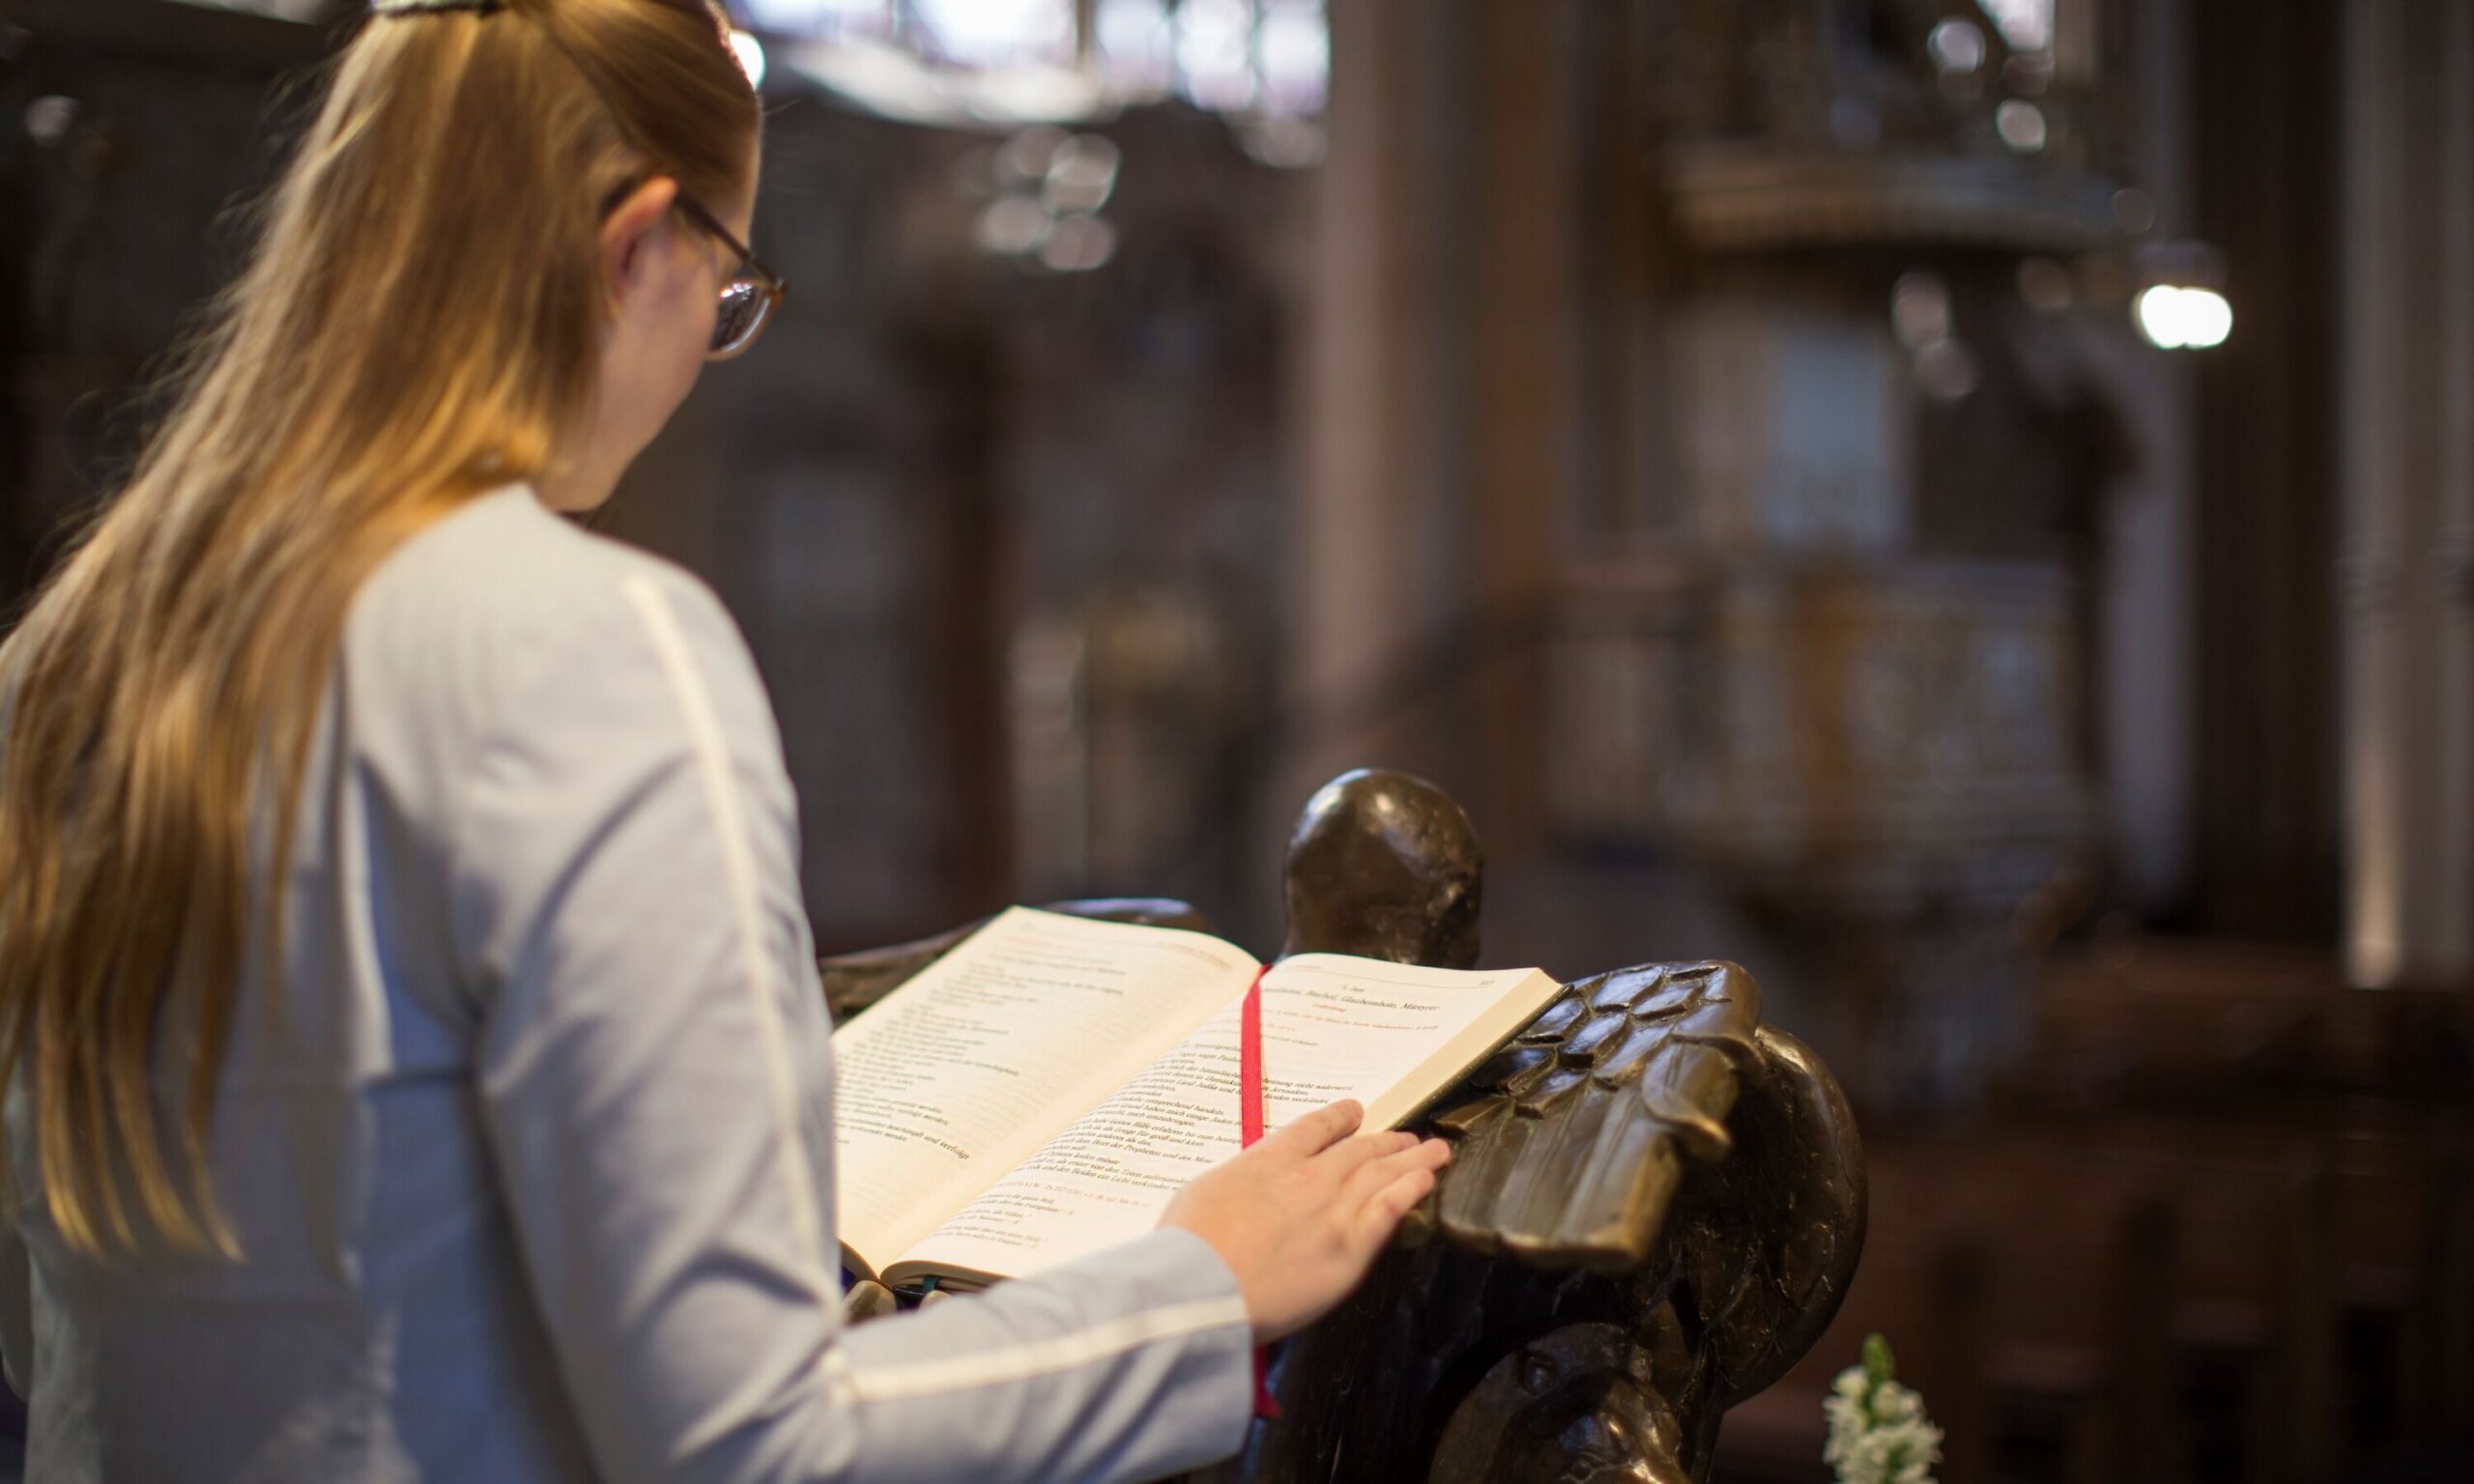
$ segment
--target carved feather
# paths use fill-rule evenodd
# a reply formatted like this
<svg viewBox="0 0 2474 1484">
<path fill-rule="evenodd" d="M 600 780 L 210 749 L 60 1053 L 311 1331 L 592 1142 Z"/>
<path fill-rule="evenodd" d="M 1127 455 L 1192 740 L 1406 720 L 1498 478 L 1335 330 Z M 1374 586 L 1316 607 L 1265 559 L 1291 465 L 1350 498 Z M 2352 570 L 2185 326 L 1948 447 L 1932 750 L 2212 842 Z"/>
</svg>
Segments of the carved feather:
<svg viewBox="0 0 2474 1484">
<path fill-rule="evenodd" d="M 1750 974 L 1732 963 L 1707 962 L 1627 967 L 1574 984 L 1461 1088 L 1463 1099 L 1432 1121 L 1436 1130 L 1459 1144 L 1437 1196 L 1441 1228 L 1454 1242 L 1477 1251 L 1506 1253 L 1537 1266 L 1621 1273 L 1647 1262 L 1687 1166 L 1722 1160 L 1730 1148 L 1728 1123 L 1742 1076 L 1758 1065 L 1759 990 Z"/>
</svg>

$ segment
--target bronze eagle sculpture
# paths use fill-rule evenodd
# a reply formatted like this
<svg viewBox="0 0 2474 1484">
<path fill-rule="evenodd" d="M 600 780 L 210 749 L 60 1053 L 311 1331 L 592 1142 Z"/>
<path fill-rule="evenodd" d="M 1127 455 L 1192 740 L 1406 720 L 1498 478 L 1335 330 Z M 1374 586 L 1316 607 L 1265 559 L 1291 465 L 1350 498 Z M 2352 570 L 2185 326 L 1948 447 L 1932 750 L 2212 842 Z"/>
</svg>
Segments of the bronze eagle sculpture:
<svg viewBox="0 0 2474 1484">
<path fill-rule="evenodd" d="M 1795 1039 L 1761 1022 L 1757 983 L 1733 963 L 1647 963 L 1578 980 L 1423 1121 L 1458 1147 L 1435 1192 L 1353 1297 L 1283 1347 L 1270 1378 L 1281 1415 L 1257 1423 L 1239 1457 L 1193 1477 L 1196 1484 L 1706 1484 L 1725 1410 L 1773 1383 L 1822 1336 L 1854 1276 L 1866 1222 L 1864 1164 L 1853 1116 L 1831 1073 Z M 1466 814 L 1438 787 L 1401 773 L 1361 770 L 1333 781 L 1310 799 L 1291 839 L 1284 869 L 1288 953 L 1335 952 L 1441 967 L 1475 966 L 1483 859 Z M 824 960 L 824 987 L 837 1018 L 859 1013 L 966 937 L 976 923 L 924 941 Z M 1062 902 L 1058 911 L 1200 928 L 1201 914 L 1171 899 Z M 849 1299 L 854 1319 L 892 1310 L 895 1297 L 862 1283 Z"/>
</svg>

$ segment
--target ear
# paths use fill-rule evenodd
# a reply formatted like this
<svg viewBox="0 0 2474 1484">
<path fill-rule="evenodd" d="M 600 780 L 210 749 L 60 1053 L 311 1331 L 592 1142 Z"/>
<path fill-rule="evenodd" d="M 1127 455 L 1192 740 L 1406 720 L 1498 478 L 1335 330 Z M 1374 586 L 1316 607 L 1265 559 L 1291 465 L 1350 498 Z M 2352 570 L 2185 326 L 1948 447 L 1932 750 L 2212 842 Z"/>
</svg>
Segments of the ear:
<svg viewBox="0 0 2474 1484">
<path fill-rule="evenodd" d="M 647 263 L 647 249 L 664 229 L 668 213 L 677 197 L 678 184 L 669 177 L 656 177 L 634 188 L 606 215 L 599 230 L 600 260 L 606 289 L 614 300 L 621 299 L 641 279 Z"/>
</svg>

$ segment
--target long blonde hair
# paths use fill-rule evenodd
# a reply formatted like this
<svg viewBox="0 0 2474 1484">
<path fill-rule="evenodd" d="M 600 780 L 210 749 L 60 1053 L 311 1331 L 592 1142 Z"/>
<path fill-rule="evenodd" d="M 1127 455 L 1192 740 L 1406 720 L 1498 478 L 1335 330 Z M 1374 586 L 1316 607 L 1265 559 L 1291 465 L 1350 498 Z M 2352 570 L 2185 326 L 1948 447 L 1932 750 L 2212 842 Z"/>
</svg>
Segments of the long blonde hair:
<svg viewBox="0 0 2474 1484">
<path fill-rule="evenodd" d="M 373 17 L 337 60 L 323 104 L 266 206 L 257 250 L 187 360 L 172 410 L 111 503 L 0 652 L 14 700 L 0 756 L 0 1088 L 28 1077 L 42 1188 L 65 1241 L 96 1256 L 211 1248 L 237 1255 L 206 1177 L 205 1147 L 245 956 L 254 936 L 279 963 L 279 904 L 328 672 L 355 589 L 407 536 L 478 493 L 545 472 L 560 439 L 589 416 L 607 315 L 597 232 L 609 201 L 656 173 L 705 201 L 746 191 L 760 108 L 708 0 L 505 0 L 493 14 L 471 9 Z M 175 1003 L 186 1034 L 164 1061 L 186 1074 L 185 1118 L 158 1120 L 151 1069 Z M 257 860 L 251 821 L 273 802 L 272 862 Z"/>
</svg>

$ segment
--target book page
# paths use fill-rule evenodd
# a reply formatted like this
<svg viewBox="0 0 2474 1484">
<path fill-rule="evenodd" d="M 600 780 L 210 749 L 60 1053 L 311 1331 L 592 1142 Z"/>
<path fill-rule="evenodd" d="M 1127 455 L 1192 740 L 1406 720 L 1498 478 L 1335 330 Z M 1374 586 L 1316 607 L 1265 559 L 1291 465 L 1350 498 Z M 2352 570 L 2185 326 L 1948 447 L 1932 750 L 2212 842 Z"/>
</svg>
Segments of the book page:
<svg viewBox="0 0 2474 1484">
<path fill-rule="evenodd" d="M 1241 995 L 907 1252 L 892 1270 L 896 1281 L 922 1270 L 994 1280 L 1072 1261 L 1151 1231 L 1171 1196 L 1194 1176 L 1239 1152 L 1239 1049 Z M 1262 1013 L 1267 1126 L 1273 1131 L 1342 1097 L 1359 1099 L 1367 1109 L 1366 1131 L 1397 1127 L 1526 1023 L 1559 991 L 1554 979 L 1537 970 L 1458 973 L 1318 954 L 1284 961 L 1265 980 Z"/>
<path fill-rule="evenodd" d="M 1196 932 L 1091 921 L 1016 907 L 835 1033 L 837 1219 L 845 1245 L 869 1268 L 903 1250 L 1135 1075 L 1249 985 L 1259 967 L 1243 950 Z"/>
</svg>

